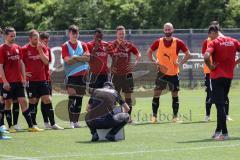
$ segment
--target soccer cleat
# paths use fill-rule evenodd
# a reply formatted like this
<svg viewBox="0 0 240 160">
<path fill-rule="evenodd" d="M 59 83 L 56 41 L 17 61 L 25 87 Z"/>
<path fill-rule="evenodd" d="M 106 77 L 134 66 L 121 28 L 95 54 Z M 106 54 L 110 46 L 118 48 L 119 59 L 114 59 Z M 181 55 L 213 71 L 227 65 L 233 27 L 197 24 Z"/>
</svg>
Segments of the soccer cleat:
<svg viewBox="0 0 240 160">
<path fill-rule="evenodd" d="M 70 122 L 70 129 L 74 129 L 74 123 L 72 122 Z"/>
<path fill-rule="evenodd" d="M 11 126 L 8 131 L 10 132 L 8 133 L 16 133 L 18 131 L 12 126 Z"/>
<path fill-rule="evenodd" d="M 61 127 L 56 124 L 54 124 L 54 125 L 50 127 L 54 130 L 63 130 L 65 129 Z"/>
<path fill-rule="evenodd" d="M 219 141 L 229 140 L 230 139 L 228 135 L 229 134 L 221 134 L 217 136 L 214 138 L 214 140 Z"/>
<path fill-rule="evenodd" d="M 74 124 L 74 128 L 81 128 L 81 127 L 78 122 L 75 122 Z"/>
<path fill-rule="evenodd" d="M 19 125 L 17 124 L 13 126 L 16 131 L 21 131 L 21 129 Z"/>
<path fill-rule="evenodd" d="M 29 132 L 41 132 L 45 130 L 39 128 L 35 126 L 33 126 L 33 127 L 28 129 Z"/>
<path fill-rule="evenodd" d="M 183 121 L 176 117 L 175 116 L 172 120 L 173 123 L 182 123 Z"/>
<path fill-rule="evenodd" d="M 204 121 L 207 122 L 211 121 L 210 120 L 210 116 L 205 116 L 205 117 Z"/>
<path fill-rule="evenodd" d="M 48 123 L 45 122 L 44 125 L 45 129 L 52 129 L 52 126 Z"/>
<path fill-rule="evenodd" d="M 3 125 L 1 126 L 0 127 L 1 128 L 5 130 L 7 130 L 7 129 L 5 125 Z"/>
<path fill-rule="evenodd" d="M 6 129 L 6 127 L 2 125 L 1 127 L 0 125 L 0 132 L 4 134 L 8 134 L 9 133 Z"/>
<path fill-rule="evenodd" d="M 98 141 L 99 139 L 99 137 L 97 133 L 94 133 L 92 136 L 92 137 L 91 141 L 94 142 Z"/>
<path fill-rule="evenodd" d="M 228 121 L 233 121 L 233 120 L 228 114 L 226 117 L 227 122 Z"/>
<path fill-rule="evenodd" d="M 220 135 L 222 134 L 220 132 L 216 132 L 212 135 L 212 139 L 214 139 Z"/>
<path fill-rule="evenodd" d="M 110 141 L 116 141 L 115 136 L 109 133 L 108 133 L 105 138 Z"/>
<path fill-rule="evenodd" d="M 12 138 L 10 137 L 5 135 L 1 135 L 3 136 L 0 136 L 0 140 L 8 140 Z"/>
<path fill-rule="evenodd" d="M 157 117 L 153 116 L 151 117 L 151 121 L 149 122 L 153 123 L 157 123 Z"/>
</svg>

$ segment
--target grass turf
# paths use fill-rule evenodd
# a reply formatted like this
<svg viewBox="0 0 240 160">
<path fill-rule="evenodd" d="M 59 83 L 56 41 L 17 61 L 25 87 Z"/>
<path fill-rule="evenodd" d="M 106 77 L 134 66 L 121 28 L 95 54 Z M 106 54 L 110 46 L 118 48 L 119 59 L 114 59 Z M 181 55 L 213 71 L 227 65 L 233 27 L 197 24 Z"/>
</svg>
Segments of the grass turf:
<svg viewBox="0 0 240 160">
<path fill-rule="evenodd" d="M 232 160 L 239 159 L 240 153 L 239 151 L 240 147 L 240 107 L 239 109 L 240 100 L 239 96 L 240 87 L 234 87 L 230 93 L 230 114 L 234 121 L 228 122 L 228 127 L 231 138 L 229 141 L 217 142 L 210 139 L 216 124 L 216 110 L 214 105 L 211 113 L 212 122 L 207 123 L 203 122 L 205 111 L 204 104 L 205 94 L 203 89 L 193 90 L 182 90 L 180 93 L 180 113 L 184 122 L 180 124 L 174 124 L 170 122 L 170 118 L 165 118 L 172 113 L 171 104 L 171 95 L 167 94 L 161 97 L 160 107 L 161 111 L 161 122 L 157 124 L 149 124 L 151 109 L 151 98 L 137 98 L 134 108 L 133 117 L 138 123 L 134 125 L 129 125 L 125 127 L 126 140 L 117 142 L 101 142 L 93 143 L 89 142 L 90 138 L 89 130 L 85 127 L 78 129 L 66 129 L 62 131 L 55 131 L 49 130 L 39 133 L 34 133 L 22 132 L 11 134 L 12 140 L 6 141 L 0 141 L 0 159 L 20 159 L 24 160 L 53 159 L 61 160 L 74 159 L 85 159 L 89 160 L 96 159 L 114 160 L 121 159 L 131 159 L 148 160 L 152 159 L 159 160 L 189 160 L 213 160 L 217 159 L 226 160 L 224 159 Z M 66 98 L 66 96 L 56 95 L 53 98 L 54 105 Z M 57 119 L 57 123 L 64 127 L 68 127 L 68 122 Z M 22 128 L 27 127 L 22 115 L 21 114 L 19 122 Z M 40 110 L 39 108 L 38 118 L 39 126 L 43 126 Z M 84 98 L 84 107 L 88 98 Z M 81 122 L 82 126 L 85 123 Z"/>
</svg>

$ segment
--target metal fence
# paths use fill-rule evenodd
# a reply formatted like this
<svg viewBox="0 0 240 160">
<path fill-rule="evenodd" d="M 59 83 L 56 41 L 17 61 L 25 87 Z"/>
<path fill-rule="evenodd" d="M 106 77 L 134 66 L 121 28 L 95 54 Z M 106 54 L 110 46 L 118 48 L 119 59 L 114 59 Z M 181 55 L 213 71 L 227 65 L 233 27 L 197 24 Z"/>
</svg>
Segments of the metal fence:
<svg viewBox="0 0 240 160">
<path fill-rule="evenodd" d="M 181 67 L 180 77 L 182 81 L 187 83 L 186 86 L 198 86 L 199 83 L 202 84 L 204 78 L 202 66 L 203 66 L 203 58 L 201 52 L 201 48 L 203 40 L 207 38 L 207 29 L 175 29 L 174 36 L 181 39 L 185 42 L 193 56 L 193 58 L 187 63 Z M 163 36 L 163 32 L 162 29 L 142 30 L 130 30 L 130 29 L 126 31 L 126 39 L 133 42 L 135 44 L 142 54 L 141 60 L 134 72 L 136 84 L 142 85 L 145 84 L 153 84 L 156 74 L 156 70 L 152 64 L 150 63 L 146 52 L 149 47 L 153 41 Z M 68 40 L 67 31 L 50 31 L 50 40 L 49 45 L 52 51 L 53 59 L 51 66 L 53 83 L 63 83 L 64 76 L 63 71 L 61 55 L 61 46 L 64 42 Z M 84 30 L 80 32 L 80 40 L 85 42 L 92 41 L 93 37 L 94 30 Z M 240 39 L 240 28 L 235 28 L 231 29 L 222 29 L 222 31 L 225 35 Z M 27 43 L 28 39 L 27 32 L 17 32 L 17 44 L 23 45 Z M 104 30 L 104 41 L 110 41 L 115 39 L 115 30 Z M 237 65 L 235 73 L 235 79 L 239 79 L 240 75 L 240 71 Z M 180 59 L 184 55 L 180 54 Z"/>
</svg>

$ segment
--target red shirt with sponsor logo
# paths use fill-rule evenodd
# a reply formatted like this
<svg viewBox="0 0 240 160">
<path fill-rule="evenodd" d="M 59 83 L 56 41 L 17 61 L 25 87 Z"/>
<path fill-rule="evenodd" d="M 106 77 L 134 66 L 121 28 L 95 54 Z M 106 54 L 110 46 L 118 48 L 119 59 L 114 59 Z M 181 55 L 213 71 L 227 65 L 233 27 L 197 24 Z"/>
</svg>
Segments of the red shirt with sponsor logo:
<svg viewBox="0 0 240 160">
<path fill-rule="evenodd" d="M 16 44 L 12 44 L 12 46 L 8 46 L 7 44 L 3 44 L 0 48 L 0 64 L 3 64 L 4 68 L 5 75 L 8 82 L 12 83 L 16 82 L 20 82 L 22 81 L 21 66 L 20 61 L 22 58 L 21 47 Z"/>
<path fill-rule="evenodd" d="M 66 43 L 65 42 L 62 46 L 62 58 L 64 59 L 66 57 L 70 57 L 69 50 L 68 52 L 68 47 Z M 81 41 L 82 46 L 84 53 L 84 55 L 90 55 L 87 45 L 87 44 Z M 86 75 L 88 71 L 86 70 L 82 71 L 80 71 L 80 72 L 73 75 L 74 76 Z M 73 49 L 74 50 L 78 49 L 77 48 L 78 43 L 74 44 L 69 41 L 68 41 L 70 45 Z"/>
<path fill-rule="evenodd" d="M 49 81 L 51 80 L 50 71 L 49 64 L 44 66 L 46 67 L 45 68 L 46 80 Z M 49 61 L 50 64 L 52 61 L 51 50 L 48 46 L 47 48 L 48 51 L 49 55 L 48 53 L 49 57 L 48 55 Z"/>
<path fill-rule="evenodd" d="M 140 54 L 138 50 L 133 43 L 130 42 L 125 40 L 120 45 L 119 43 L 116 39 L 115 41 L 110 42 L 110 44 L 112 52 L 112 67 L 116 68 L 116 72 L 113 74 L 122 75 L 127 74 L 132 72 L 132 71 L 127 69 L 131 61 L 131 54 L 138 55 Z"/>
<path fill-rule="evenodd" d="M 240 51 L 240 44 L 237 40 L 230 37 L 225 36 L 221 36 L 209 43 L 211 44 L 208 45 L 207 52 L 209 52 L 211 54 L 212 58 L 214 64 L 216 64 L 216 69 L 211 71 L 210 76 L 210 78 L 214 79 L 219 78 L 227 78 L 232 79 L 233 77 L 234 70 L 235 66 L 235 62 L 236 52 L 239 51 Z"/>
<path fill-rule="evenodd" d="M 183 53 L 184 52 L 188 51 L 188 49 L 184 42 L 181 40 L 177 38 L 176 39 L 177 44 L 176 51 L 177 55 L 180 51 L 180 49 Z M 152 52 L 153 51 L 157 50 L 159 46 L 160 38 L 156 40 L 152 43 L 152 44 L 150 48 L 151 48 Z M 164 37 L 163 40 L 165 47 L 170 47 L 172 45 L 173 39 L 171 41 L 167 41 Z"/>
<path fill-rule="evenodd" d="M 108 65 L 107 67 L 108 59 L 108 55 L 111 55 L 112 53 L 110 47 L 108 43 L 104 41 L 101 41 L 98 47 L 97 51 L 93 52 L 93 48 L 95 47 L 95 42 L 93 41 L 89 42 L 88 41 L 87 46 L 88 47 L 90 54 L 90 61 L 89 63 L 90 67 L 90 71 L 94 74 L 107 74 L 108 72 Z"/>
<path fill-rule="evenodd" d="M 23 60 L 26 68 L 26 72 L 30 72 L 31 76 L 32 77 L 27 77 L 27 80 L 30 81 L 43 81 L 47 80 L 46 77 L 45 69 L 46 65 L 44 64 L 40 58 L 39 51 L 38 53 L 37 47 L 31 46 L 30 44 L 26 44 L 26 45 L 22 47 Z M 48 51 L 46 47 L 43 47 L 43 51 L 46 56 L 48 57 L 49 55 Z"/>
</svg>

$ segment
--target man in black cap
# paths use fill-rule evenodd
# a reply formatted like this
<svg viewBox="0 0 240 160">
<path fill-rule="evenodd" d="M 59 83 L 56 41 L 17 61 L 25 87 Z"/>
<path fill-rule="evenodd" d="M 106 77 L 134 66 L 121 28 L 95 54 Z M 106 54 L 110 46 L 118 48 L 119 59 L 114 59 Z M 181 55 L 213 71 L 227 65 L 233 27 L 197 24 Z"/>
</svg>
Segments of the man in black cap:
<svg viewBox="0 0 240 160">
<path fill-rule="evenodd" d="M 116 141 L 115 136 L 118 132 L 122 128 L 126 125 L 129 119 L 129 113 L 128 115 L 129 107 L 127 104 L 121 97 L 116 90 L 113 89 L 113 84 L 109 82 L 105 82 L 103 88 L 95 89 L 89 101 L 87 108 L 87 113 L 85 119 L 86 122 L 90 130 L 92 135 L 92 140 L 90 141 L 98 141 L 99 137 L 97 133 L 97 129 L 111 129 L 108 133 L 105 138 L 109 140 L 110 141 Z M 116 112 L 114 112 L 116 105 L 117 102 L 121 105 L 122 111 Z"/>
</svg>

